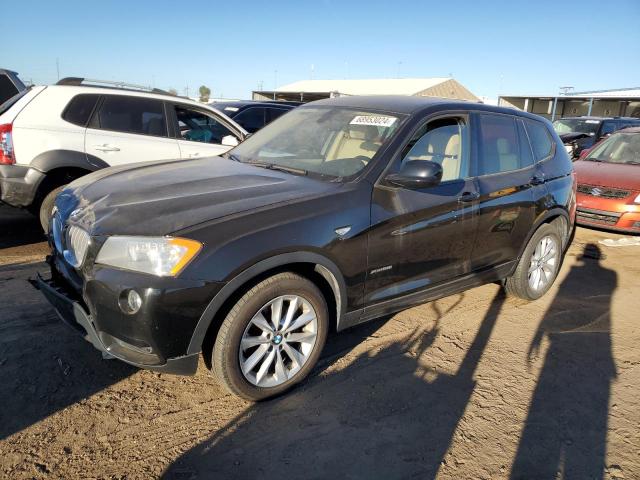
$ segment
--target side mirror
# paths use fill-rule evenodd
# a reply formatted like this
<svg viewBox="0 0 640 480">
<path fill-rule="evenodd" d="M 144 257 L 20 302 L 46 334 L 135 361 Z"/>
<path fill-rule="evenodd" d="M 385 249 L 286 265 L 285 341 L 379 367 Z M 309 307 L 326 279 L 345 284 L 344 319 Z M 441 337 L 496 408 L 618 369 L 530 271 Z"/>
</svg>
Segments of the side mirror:
<svg viewBox="0 0 640 480">
<path fill-rule="evenodd" d="M 443 172 L 442 166 L 436 162 L 419 160 L 417 161 L 409 161 L 404 165 L 399 173 L 391 174 L 385 177 L 386 181 L 394 185 L 410 189 L 417 189 L 429 187 L 439 184 L 442 178 Z"/>
<path fill-rule="evenodd" d="M 238 145 L 239 144 L 238 140 L 235 136 L 231 135 L 227 135 L 222 138 L 221 143 L 222 145 L 227 146 L 234 147 Z"/>
</svg>

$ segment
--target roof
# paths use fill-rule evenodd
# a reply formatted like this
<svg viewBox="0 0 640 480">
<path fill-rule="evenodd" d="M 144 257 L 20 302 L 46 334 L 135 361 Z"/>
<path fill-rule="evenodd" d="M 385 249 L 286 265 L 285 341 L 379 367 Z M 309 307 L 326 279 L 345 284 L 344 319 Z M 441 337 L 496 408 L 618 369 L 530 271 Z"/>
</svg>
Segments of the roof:
<svg viewBox="0 0 640 480">
<path fill-rule="evenodd" d="M 449 110 L 478 110 L 499 113 L 506 113 L 534 119 L 541 120 L 540 116 L 514 109 L 459 100 L 435 97 L 395 95 L 375 95 L 371 96 L 359 96 L 341 97 L 319 100 L 305 105 L 298 108 L 312 108 L 316 106 L 335 106 L 385 112 L 404 114 L 412 114 L 436 107 Z"/>
<path fill-rule="evenodd" d="M 321 80 L 305 80 L 296 82 L 279 87 L 274 91 L 279 92 L 299 92 L 308 93 L 337 92 L 347 95 L 414 95 L 425 90 L 450 80 L 452 78 L 444 77 L 437 77 L 435 78 L 413 78 L 391 79 L 355 79 Z"/>
</svg>

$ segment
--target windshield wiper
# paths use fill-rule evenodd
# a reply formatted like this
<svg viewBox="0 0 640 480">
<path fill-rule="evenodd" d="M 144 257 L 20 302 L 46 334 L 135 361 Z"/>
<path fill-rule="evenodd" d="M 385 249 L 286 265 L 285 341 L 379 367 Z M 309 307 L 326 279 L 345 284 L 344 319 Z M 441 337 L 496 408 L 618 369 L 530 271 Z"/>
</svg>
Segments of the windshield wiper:
<svg viewBox="0 0 640 480">
<path fill-rule="evenodd" d="M 260 162 L 242 162 L 249 165 L 272 170 L 276 170 L 294 174 L 299 175 L 307 175 L 308 171 L 307 170 L 270 163 Z"/>
<path fill-rule="evenodd" d="M 240 162 L 240 158 L 237 156 L 228 152 L 226 152 L 221 155 L 224 158 L 239 162 Z"/>
<path fill-rule="evenodd" d="M 273 170 L 283 171 L 285 172 L 294 174 L 299 175 L 307 175 L 308 171 L 307 170 L 291 167 L 274 164 L 271 164 L 269 168 Z"/>
</svg>

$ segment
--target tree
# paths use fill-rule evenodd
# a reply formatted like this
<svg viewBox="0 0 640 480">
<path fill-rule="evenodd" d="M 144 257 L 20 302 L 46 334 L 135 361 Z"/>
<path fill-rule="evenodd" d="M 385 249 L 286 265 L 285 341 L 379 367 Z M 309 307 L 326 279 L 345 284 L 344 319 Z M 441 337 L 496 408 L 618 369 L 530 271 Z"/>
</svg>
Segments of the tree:
<svg viewBox="0 0 640 480">
<path fill-rule="evenodd" d="M 200 101 L 206 103 L 208 102 L 210 97 L 211 91 L 207 86 L 203 85 L 199 87 Z"/>
<path fill-rule="evenodd" d="M 178 91 L 174 88 L 169 88 L 168 93 L 170 93 L 172 95 L 176 96 L 178 95 Z"/>
</svg>

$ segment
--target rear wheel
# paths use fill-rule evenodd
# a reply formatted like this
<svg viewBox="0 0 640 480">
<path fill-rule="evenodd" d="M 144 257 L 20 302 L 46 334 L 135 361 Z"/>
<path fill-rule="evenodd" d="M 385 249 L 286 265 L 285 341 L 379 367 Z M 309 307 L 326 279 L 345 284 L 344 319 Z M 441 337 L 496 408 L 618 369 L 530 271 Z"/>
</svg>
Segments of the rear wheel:
<svg viewBox="0 0 640 480">
<path fill-rule="evenodd" d="M 558 233 L 558 229 L 549 224 L 543 224 L 534 234 L 528 243 L 513 275 L 505 280 L 505 288 L 508 294 L 527 300 L 536 300 L 548 291 L 557 276 L 561 261 L 563 248 L 563 242 Z"/>
<path fill-rule="evenodd" d="M 56 188 L 47 194 L 42 201 L 39 208 L 39 219 L 44 232 L 48 234 L 49 227 L 49 223 L 55 202 L 56 196 L 63 190 L 64 186 L 59 186 L 61 187 Z"/>
<path fill-rule="evenodd" d="M 231 393 L 252 401 L 264 399 L 284 392 L 305 378 L 316 364 L 325 342 L 328 329 L 328 314 L 326 302 L 320 290 L 309 280 L 294 273 L 286 272 L 269 278 L 259 283 L 241 297 L 226 317 L 218 333 L 212 355 L 213 370 L 220 381 Z"/>
</svg>

